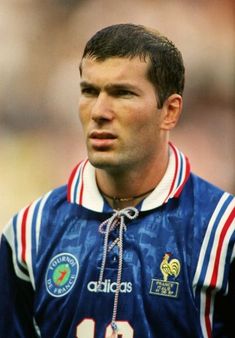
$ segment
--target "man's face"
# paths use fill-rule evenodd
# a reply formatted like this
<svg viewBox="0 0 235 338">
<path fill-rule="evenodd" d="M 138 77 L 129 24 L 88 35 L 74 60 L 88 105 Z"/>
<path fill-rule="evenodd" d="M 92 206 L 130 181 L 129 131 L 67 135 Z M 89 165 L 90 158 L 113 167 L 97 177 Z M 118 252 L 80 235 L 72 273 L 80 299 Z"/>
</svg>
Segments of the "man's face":
<svg viewBox="0 0 235 338">
<path fill-rule="evenodd" d="M 162 134 L 161 126 L 162 116 L 162 110 L 157 108 L 157 98 L 155 88 L 147 78 L 148 62 L 140 60 L 138 57 L 132 59 L 113 57 L 101 62 L 91 58 L 86 58 L 82 60 L 81 94 L 79 104 L 80 119 L 83 127 L 87 146 L 89 160 L 95 167 L 104 169 L 117 171 L 128 170 L 142 166 L 147 163 L 154 163 L 158 155 Z"/>
</svg>

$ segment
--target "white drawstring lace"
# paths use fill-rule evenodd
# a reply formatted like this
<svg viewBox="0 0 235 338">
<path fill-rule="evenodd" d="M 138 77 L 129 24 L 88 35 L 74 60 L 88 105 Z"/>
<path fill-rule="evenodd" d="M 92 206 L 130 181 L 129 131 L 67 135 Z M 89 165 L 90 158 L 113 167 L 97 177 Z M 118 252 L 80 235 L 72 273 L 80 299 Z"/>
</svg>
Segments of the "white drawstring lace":
<svg viewBox="0 0 235 338">
<path fill-rule="evenodd" d="M 131 220 L 136 219 L 139 213 L 137 209 L 133 207 L 128 207 L 121 210 L 114 210 L 114 214 L 109 218 L 100 224 L 99 228 L 99 232 L 104 235 L 104 245 L 102 261 L 100 273 L 98 283 L 98 292 L 101 288 L 106 262 L 107 255 L 110 250 L 118 243 L 119 251 L 118 269 L 117 276 L 117 287 L 115 293 L 113 310 L 111 326 L 114 333 L 116 333 L 118 330 L 116 323 L 117 311 L 119 294 L 121 285 L 122 270 L 123 260 L 123 234 L 127 229 L 125 222 L 125 217 Z M 113 243 L 109 246 L 109 235 L 115 228 L 119 227 L 119 235 Z"/>
</svg>

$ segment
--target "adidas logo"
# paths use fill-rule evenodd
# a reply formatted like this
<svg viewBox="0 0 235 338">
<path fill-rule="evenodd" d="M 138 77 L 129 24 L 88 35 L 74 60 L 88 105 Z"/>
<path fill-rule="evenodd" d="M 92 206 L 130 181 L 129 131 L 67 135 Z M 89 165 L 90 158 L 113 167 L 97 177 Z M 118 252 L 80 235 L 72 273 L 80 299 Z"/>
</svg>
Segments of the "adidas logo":
<svg viewBox="0 0 235 338">
<path fill-rule="evenodd" d="M 99 291 L 98 290 L 98 281 L 90 281 L 87 286 L 88 291 L 93 292 L 113 293 L 115 293 L 117 288 L 117 283 L 115 282 L 111 282 L 111 280 L 109 279 L 105 279 L 103 283 L 102 281 Z M 132 291 L 132 283 L 130 282 L 122 282 L 120 286 L 120 293 L 131 293 Z"/>
</svg>

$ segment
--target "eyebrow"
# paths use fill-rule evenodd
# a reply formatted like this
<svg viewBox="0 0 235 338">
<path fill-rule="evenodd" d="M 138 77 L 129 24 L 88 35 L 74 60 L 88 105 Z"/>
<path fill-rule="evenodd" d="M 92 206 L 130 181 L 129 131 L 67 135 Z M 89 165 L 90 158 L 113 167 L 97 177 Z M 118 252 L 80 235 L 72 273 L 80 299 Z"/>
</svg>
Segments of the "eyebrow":
<svg viewBox="0 0 235 338">
<path fill-rule="evenodd" d="M 93 87 L 98 89 L 99 87 L 91 83 L 85 81 L 81 81 L 83 82 L 80 82 L 80 86 L 81 88 L 88 87 Z"/>
<path fill-rule="evenodd" d="M 129 83 L 119 83 L 121 84 L 114 83 L 110 83 L 105 86 L 106 91 L 107 90 L 113 90 L 126 89 L 134 91 L 141 91 L 137 87 L 132 85 Z M 83 88 L 88 87 L 92 87 L 96 89 L 100 89 L 100 87 L 91 83 L 90 83 L 86 81 L 82 81 L 80 84 L 80 87 Z"/>
</svg>

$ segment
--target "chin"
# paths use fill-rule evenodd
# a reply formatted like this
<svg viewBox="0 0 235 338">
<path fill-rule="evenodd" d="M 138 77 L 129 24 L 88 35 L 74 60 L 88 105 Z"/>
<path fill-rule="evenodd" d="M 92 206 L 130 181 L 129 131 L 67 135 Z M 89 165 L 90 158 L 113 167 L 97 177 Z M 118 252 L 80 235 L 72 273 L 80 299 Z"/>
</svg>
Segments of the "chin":
<svg viewBox="0 0 235 338">
<path fill-rule="evenodd" d="M 97 168 L 102 169 L 106 169 L 114 167 L 118 164 L 116 162 L 116 165 L 109 155 L 108 157 L 107 154 L 89 154 L 88 157 L 89 160 L 92 165 Z"/>
</svg>

